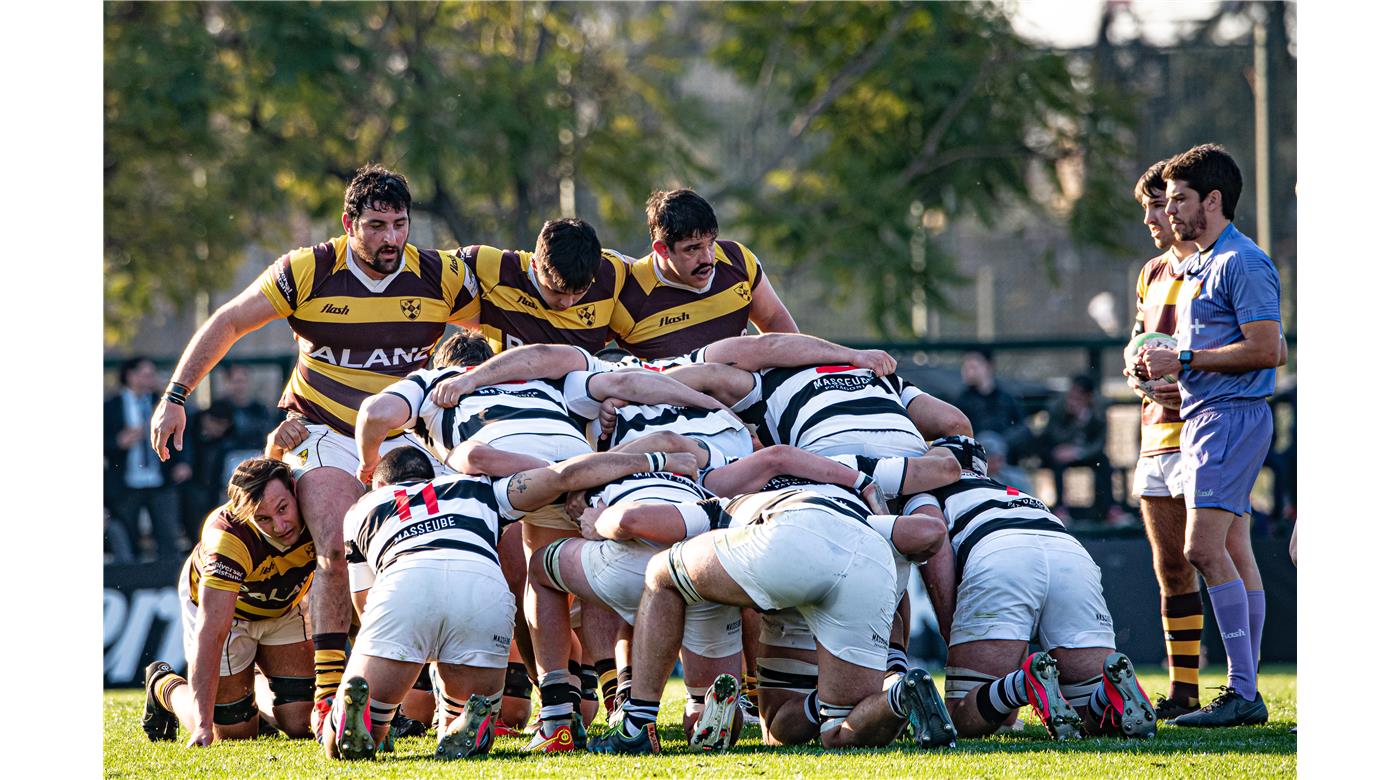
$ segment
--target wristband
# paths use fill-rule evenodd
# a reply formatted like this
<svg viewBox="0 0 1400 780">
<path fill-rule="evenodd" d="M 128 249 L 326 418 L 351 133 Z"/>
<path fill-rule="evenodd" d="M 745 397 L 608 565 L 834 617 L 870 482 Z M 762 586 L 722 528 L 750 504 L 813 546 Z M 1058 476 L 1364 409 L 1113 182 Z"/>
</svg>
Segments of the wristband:
<svg viewBox="0 0 1400 780">
<path fill-rule="evenodd" d="M 653 472 L 660 472 L 665 462 L 665 457 L 664 453 L 652 452 L 645 453 L 648 460 L 648 471 Z"/>
<path fill-rule="evenodd" d="M 872 476 L 863 472 L 857 472 L 858 475 L 852 488 L 858 493 L 864 492 L 865 488 L 876 482 Z"/>
<path fill-rule="evenodd" d="M 183 406 L 185 405 L 190 388 L 180 383 L 172 381 L 166 389 L 163 395 L 164 400 L 176 405 Z"/>
</svg>

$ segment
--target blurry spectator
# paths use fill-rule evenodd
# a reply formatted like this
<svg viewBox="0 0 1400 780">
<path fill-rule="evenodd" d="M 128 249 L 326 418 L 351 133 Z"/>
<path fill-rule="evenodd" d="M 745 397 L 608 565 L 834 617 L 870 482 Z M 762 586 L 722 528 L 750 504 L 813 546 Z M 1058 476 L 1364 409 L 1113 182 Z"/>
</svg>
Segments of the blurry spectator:
<svg viewBox="0 0 1400 780">
<path fill-rule="evenodd" d="M 1006 445 L 1008 462 L 1016 463 L 1026 455 L 1033 438 L 1023 419 L 1021 407 L 1016 398 L 998 386 L 995 375 L 992 354 L 986 350 L 976 349 L 963 354 L 961 369 L 965 389 L 955 404 L 968 418 L 974 431 L 981 433 L 993 432 L 1003 437 Z"/>
<path fill-rule="evenodd" d="M 114 519 L 124 526 L 130 541 L 142 540 L 148 550 L 151 544 L 140 532 L 139 516 L 143 508 L 149 517 L 156 550 L 161 557 L 179 557 L 188 552 L 189 544 L 182 538 L 180 508 L 174 487 L 190 479 L 192 471 L 188 452 L 174 451 L 170 461 L 162 464 L 152 449 L 148 436 L 159 384 L 154 363 L 149 358 L 135 357 L 123 362 L 119 369 L 120 392 L 104 403 L 104 497 Z"/>
<path fill-rule="evenodd" d="M 208 513 L 226 500 L 226 485 L 236 465 L 249 457 L 261 456 L 264 438 L 275 427 L 277 419 L 271 407 L 258 401 L 253 395 L 250 369 L 246 365 L 230 364 L 222 370 L 221 382 L 216 383 L 222 394 L 212 402 L 208 409 L 194 413 L 187 431 L 187 440 L 193 437 L 195 445 L 193 456 L 194 478 L 182 495 L 188 532 L 192 538 L 199 539 L 200 527 Z"/>
<path fill-rule="evenodd" d="M 1105 452 L 1107 425 L 1106 409 L 1096 396 L 1096 382 L 1088 375 L 1075 376 L 1068 391 L 1052 405 L 1046 426 L 1041 435 L 1043 464 L 1052 471 L 1057 515 L 1066 516 L 1068 511 L 1064 493 L 1064 472 L 1069 467 L 1091 467 L 1094 473 L 1094 501 L 1092 509 L 1094 518 L 1116 524 L 1125 520 L 1125 512 L 1111 500 L 1112 466 Z"/>
<path fill-rule="evenodd" d="M 120 565 L 132 564 L 136 562 L 131 542 L 122 523 L 113 523 L 110 511 L 105 506 L 103 511 L 104 547 L 104 563 L 110 563 Z"/>
<path fill-rule="evenodd" d="M 1252 529 L 1255 534 L 1281 535 L 1281 531 L 1296 519 L 1297 437 L 1297 403 L 1296 386 L 1275 395 L 1270 401 L 1275 421 L 1281 419 L 1278 407 L 1285 404 L 1292 410 L 1288 445 L 1282 449 L 1277 449 L 1279 430 L 1276 424 L 1264 465 L 1272 473 L 1272 511 L 1268 516 L 1257 512 L 1255 519 L 1262 521 L 1254 523 Z"/>
<path fill-rule="evenodd" d="M 982 444 L 986 452 L 988 461 L 988 476 L 1004 485 L 1016 488 L 1022 492 L 1031 493 L 1033 486 L 1031 477 L 1024 469 L 1008 463 L 1006 441 L 1001 435 L 991 431 L 977 433 L 976 437 Z"/>
<path fill-rule="evenodd" d="M 215 404 L 223 403 L 227 405 L 227 413 L 231 422 L 228 444 L 237 449 L 262 451 L 265 438 L 279 420 L 272 407 L 256 399 L 253 395 L 251 371 L 246 365 L 231 364 L 226 366 L 221 386 L 222 396 Z M 227 478 L 220 478 L 220 487 L 227 483 Z"/>
</svg>

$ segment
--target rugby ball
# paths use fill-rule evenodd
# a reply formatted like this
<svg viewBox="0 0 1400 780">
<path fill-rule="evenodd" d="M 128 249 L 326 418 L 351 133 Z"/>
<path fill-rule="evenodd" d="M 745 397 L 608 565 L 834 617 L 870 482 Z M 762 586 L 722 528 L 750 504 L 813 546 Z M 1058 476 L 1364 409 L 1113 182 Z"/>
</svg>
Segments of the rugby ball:
<svg viewBox="0 0 1400 780">
<path fill-rule="evenodd" d="M 1177 350 L 1177 342 L 1173 336 L 1157 332 L 1146 332 L 1134 338 L 1124 350 L 1125 365 L 1130 371 L 1128 382 L 1130 387 L 1141 390 L 1151 397 L 1156 390 L 1167 385 L 1174 384 L 1177 380 L 1175 376 L 1169 375 L 1153 380 L 1149 380 L 1133 371 L 1138 356 L 1144 349 L 1159 347 Z"/>
</svg>

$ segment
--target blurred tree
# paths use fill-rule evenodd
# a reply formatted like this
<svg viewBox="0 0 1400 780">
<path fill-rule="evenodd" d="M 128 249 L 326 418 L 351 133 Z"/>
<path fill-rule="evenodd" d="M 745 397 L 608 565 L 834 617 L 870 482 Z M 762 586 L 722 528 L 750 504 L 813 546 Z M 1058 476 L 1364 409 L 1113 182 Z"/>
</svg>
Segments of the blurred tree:
<svg viewBox="0 0 1400 780">
<path fill-rule="evenodd" d="M 886 334 L 908 334 L 915 300 L 946 309 L 956 277 L 954 261 L 933 241 L 914 241 L 927 229 L 969 214 L 992 226 L 1010 208 L 1068 220 L 1073 240 L 1112 246 L 1119 240 L 1122 219 L 1122 175 L 1132 116 L 1121 94 L 1102 86 L 1091 59 L 1035 47 L 1014 34 L 1004 5 L 985 3 L 731 3 L 704 7 L 707 23 L 715 27 L 713 57 L 759 95 L 752 124 L 774 140 L 743 149 L 742 161 L 725 172 L 715 194 L 740 203 L 739 220 L 765 256 L 829 277 L 834 295 L 865 294 L 873 322 Z"/>
<path fill-rule="evenodd" d="M 640 205 L 662 171 L 687 171 L 696 163 L 675 135 L 675 69 L 637 67 L 661 28 L 646 5 L 536 3 L 196 4 L 108 3 L 104 7 L 105 336 L 117 343 L 160 301 L 180 308 L 197 291 L 226 285 L 250 242 L 283 250 L 289 211 L 299 210 L 329 222 L 338 214 L 345 181 L 366 161 L 379 161 L 408 175 L 418 211 L 439 219 L 444 235 L 414 235 L 415 244 L 485 243 L 531 248 L 541 221 L 570 210 L 597 224 L 606 244 L 627 249 L 610 238 L 643 233 Z"/>
</svg>

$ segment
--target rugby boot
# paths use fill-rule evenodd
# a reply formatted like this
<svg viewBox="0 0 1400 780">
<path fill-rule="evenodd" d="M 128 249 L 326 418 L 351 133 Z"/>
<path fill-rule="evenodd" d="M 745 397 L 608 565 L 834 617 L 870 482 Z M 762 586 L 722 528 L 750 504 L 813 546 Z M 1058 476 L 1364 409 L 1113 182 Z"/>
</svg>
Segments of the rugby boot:
<svg viewBox="0 0 1400 780">
<path fill-rule="evenodd" d="M 1058 683 L 1059 675 L 1057 663 L 1049 653 L 1042 651 L 1028 657 L 1022 666 L 1029 703 L 1046 728 L 1053 740 L 1078 739 L 1082 732 L 1082 719 L 1064 698 Z"/>
<path fill-rule="evenodd" d="M 435 751 L 435 757 L 440 760 L 452 760 L 487 754 L 490 750 L 495 740 L 495 723 L 490 702 L 478 694 L 473 694 L 469 699 L 462 713 L 449 724 Z"/>
<path fill-rule="evenodd" d="M 511 726 L 503 721 L 497 720 L 493 728 L 495 737 L 501 737 L 520 738 L 526 735 L 524 732 Z"/>
<path fill-rule="evenodd" d="M 357 676 L 349 679 L 342 688 L 340 695 L 339 712 L 332 710 L 333 721 L 329 724 L 334 730 L 333 741 L 336 757 L 347 760 L 374 759 L 376 752 L 376 744 L 370 732 L 369 706 L 369 689 L 366 679 Z"/>
<path fill-rule="evenodd" d="M 655 723 L 648 723 L 639 733 L 632 737 L 626 737 L 623 724 L 612 728 L 599 737 L 593 738 L 588 745 L 588 750 L 595 753 L 614 754 L 659 754 L 661 751 Z"/>
<path fill-rule="evenodd" d="M 1189 706 L 1164 696 L 1159 696 L 1154 705 L 1154 710 L 1159 723 L 1169 723 L 1179 716 L 1198 711 L 1201 705 Z"/>
<path fill-rule="evenodd" d="M 174 713 L 167 709 L 160 703 L 155 694 L 156 685 L 167 676 L 174 673 L 172 668 L 167 662 L 157 660 L 148 665 L 145 670 L 145 707 L 141 720 L 142 729 L 150 741 L 175 741 L 178 728 L 178 720 Z"/>
<path fill-rule="evenodd" d="M 395 738 L 402 737 L 419 737 L 426 736 L 428 732 L 428 725 L 404 715 L 397 710 L 390 726 L 390 732 Z"/>
<path fill-rule="evenodd" d="M 702 711 L 694 725 L 689 743 L 695 749 L 707 751 L 724 749 L 729 746 L 735 713 L 739 705 L 739 682 L 733 675 L 721 674 L 714 681 L 705 694 Z"/>
<path fill-rule="evenodd" d="M 1261 694 L 1257 693 L 1253 701 L 1248 700 L 1232 687 L 1223 686 L 1219 695 L 1211 702 L 1198 711 L 1177 717 L 1172 723 L 1177 726 L 1210 728 L 1249 725 L 1261 725 L 1268 721 L 1268 711 Z"/>
<path fill-rule="evenodd" d="M 586 748 L 587 740 L 587 727 L 580 712 L 575 709 L 570 720 L 570 727 L 573 733 L 573 742 L 582 749 Z"/>
<path fill-rule="evenodd" d="M 563 752 L 575 750 L 580 747 L 575 730 L 576 728 L 573 717 L 565 719 L 553 719 L 540 721 L 539 727 L 525 748 L 525 752 L 544 753 Z"/>
<path fill-rule="evenodd" d="M 1105 658 L 1103 669 L 1104 688 L 1110 705 L 1105 711 L 1105 718 L 1114 722 L 1125 737 L 1148 738 L 1155 736 L 1157 724 L 1156 714 L 1137 680 L 1135 671 L 1128 656 L 1121 653 L 1113 653 Z"/>
<path fill-rule="evenodd" d="M 900 707 L 907 713 L 913 738 L 918 746 L 925 749 L 956 746 L 956 732 L 949 712 L 933 681 L 927 671 L 916 667 L 909 670 L 903 677 L 903 685 L 899 692 Z"/>
<path fill-rule="evenodd" d="M 329 745 L 327 740 L 323 738 L 322 731 L 332 708 L 333 695 L 315 700 L 310 713 L 310 727 L 312 738 Z"/>
</svg>

